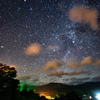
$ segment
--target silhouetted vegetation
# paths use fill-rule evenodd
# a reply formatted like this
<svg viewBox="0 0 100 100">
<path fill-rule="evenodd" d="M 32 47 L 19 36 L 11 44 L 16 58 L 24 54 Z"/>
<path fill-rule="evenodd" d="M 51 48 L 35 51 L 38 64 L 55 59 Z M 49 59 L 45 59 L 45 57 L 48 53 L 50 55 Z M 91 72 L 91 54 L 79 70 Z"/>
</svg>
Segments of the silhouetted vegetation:
<svg viewBox="0 0 100 100">
<path fill-rule="evenodd" d="M 64 97 L 63 95 L 59 98 L 56 97 L 54 100 L 82 100 L 81 96 L 74 91 L 67 93 Z"/>
<path fill-rule="evenodd" d="M 28 91 L 27 92 L 26 87 L 24 90 L 20 91 L 19 90 L 20 86 L 19 88 L 19 80 L 13 78 L 17 77 L 16 76 L 17 71 L 16 70 L 14 67 L 9 67 L 11 66 L 3 65 L 1 62 L 0 65 L 0 100 L 47 100 L 44 96 L 40 97 L 39 94 L 35 94 L 33 89 L 33 92 L 32 90 Z"/>
<path fill-rule="evenodd" d="M 16 75 L 17 72 L 14 67 L 10 67 L 12 68 L 8 67 L 10 66 L 4 65 L 1 63 L 0 64 L 0 93 L 1 97 L 0 95 L 0 100 L 11 100 L 16 98 L 16 94 L 15 96 L 16 92 L 16 88 L 19 86 L 17 86 L 19 83 L 19 81 L 13 78 L 17 76 Z"/>
</svg>

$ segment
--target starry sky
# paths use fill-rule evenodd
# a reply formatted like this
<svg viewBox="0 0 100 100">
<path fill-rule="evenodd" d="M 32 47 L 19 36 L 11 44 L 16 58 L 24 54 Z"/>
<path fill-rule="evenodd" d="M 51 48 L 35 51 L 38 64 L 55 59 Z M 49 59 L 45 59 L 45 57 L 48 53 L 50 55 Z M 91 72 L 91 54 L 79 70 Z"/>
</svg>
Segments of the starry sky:
<svg viewBox="0 0 100 100">
<path fill-rule="evenodd" d="M 69 84 L 79 84 L 90 81 L 100 81 L 100 4 L 99 0 L 1 0 L 0 7 L 0 62 L 7 65 L 16 67 L 17 73 L 17 78 L 29 84 L 36 85 L 41 85 L 46 84 L 51 82 Z"/>
</svg>

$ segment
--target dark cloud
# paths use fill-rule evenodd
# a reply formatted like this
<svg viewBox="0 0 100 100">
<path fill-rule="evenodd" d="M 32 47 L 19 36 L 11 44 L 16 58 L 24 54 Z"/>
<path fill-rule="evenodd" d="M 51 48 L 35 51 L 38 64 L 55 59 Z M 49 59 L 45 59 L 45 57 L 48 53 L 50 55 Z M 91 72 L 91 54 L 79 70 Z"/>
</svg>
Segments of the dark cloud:
<svg viewBox="0 0 100 100">
<path fill-rule="evenodd" d="M 92 77 L 92 81 L 100 81 L 100 76 L 98 76 L 93 78 Z"/>
</svg>

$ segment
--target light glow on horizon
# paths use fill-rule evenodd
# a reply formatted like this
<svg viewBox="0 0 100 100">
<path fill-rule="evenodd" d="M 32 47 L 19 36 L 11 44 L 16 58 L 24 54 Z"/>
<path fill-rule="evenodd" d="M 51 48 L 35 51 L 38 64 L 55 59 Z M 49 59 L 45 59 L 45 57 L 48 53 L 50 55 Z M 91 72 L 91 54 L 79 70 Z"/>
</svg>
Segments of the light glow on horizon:
<svg viewBox="0 0 100 100">
<path fill-rule="evenodd" d="M 100 94 L 99 92 L 96 96 L 97 99 L 100 100 Z"/>
</svg>

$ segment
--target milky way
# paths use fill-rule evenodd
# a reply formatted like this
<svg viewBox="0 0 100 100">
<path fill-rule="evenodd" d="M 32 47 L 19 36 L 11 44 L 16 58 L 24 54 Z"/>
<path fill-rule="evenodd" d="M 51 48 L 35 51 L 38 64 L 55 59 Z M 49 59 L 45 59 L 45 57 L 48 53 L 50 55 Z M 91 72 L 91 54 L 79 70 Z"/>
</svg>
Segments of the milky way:
<svg viewBox="0 0 100 100">
<path fill-rule="evenodd" d="M 58 82 L 66 84 L 77 84 L 82 83 L 88 81 L 96 81 L 100 80 L 100 73 L 99 75 L 100 69 L 100 29 L 99 31 L 100 23 L 100 17 L 99 13 L 100 7 L 98 0 L 63 0 L 13 0 L 15 1 L 9 0 L 2 1 L 4 0 L 2 0 L 0 4 L 1 8 L 0 9 L 1 13 L 0 18 L 0 62 L 4 64 L 6 64 L 10 66 L 15 66 L 17 70 L 17 75 L 21 77 L 22 81 L 26 76 L 26 81 L 30 84 L 40 85 L 45 84 L 51 82 Z M 79 67 L 75 68 L 72 66 L 76 64 L 80 65 Z M 32 77 L 28 79 L 27 79 L 26 75 Z M 76 10 L 73 11 L 73 7 L 76 7 Z M 82 11 L 82 15 L 78 13 Z M 46 67 L 49 70 L 45 71 Z M 72 73 L 76 73 L 75 74 L 72 75 Z M 60 72 L 60 76 L 59 78 L 59 74 Z"/>
</svg>

